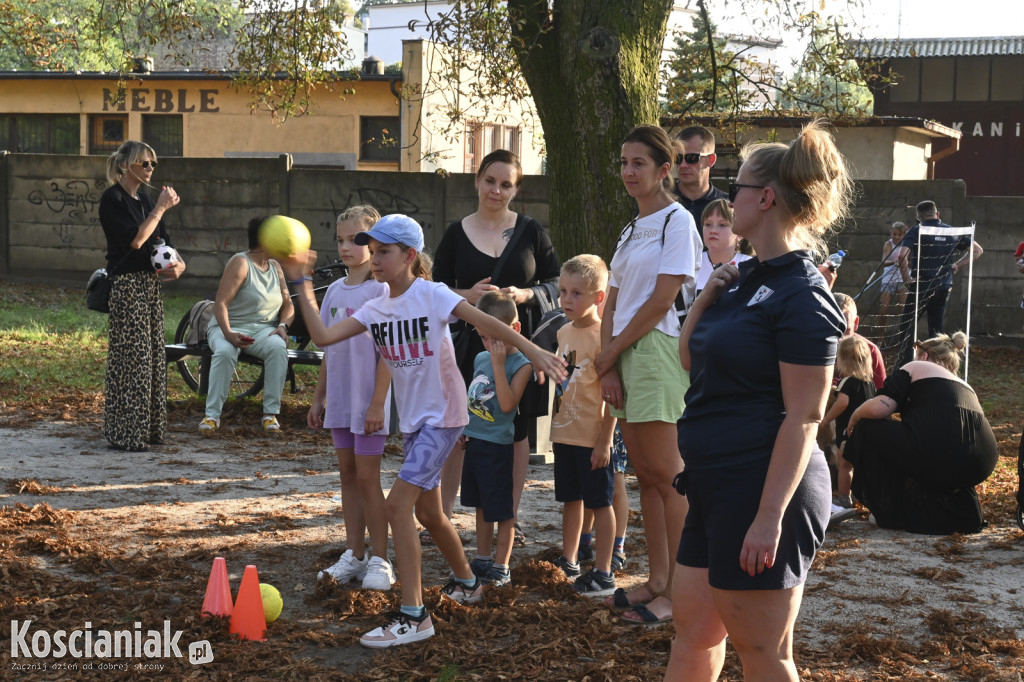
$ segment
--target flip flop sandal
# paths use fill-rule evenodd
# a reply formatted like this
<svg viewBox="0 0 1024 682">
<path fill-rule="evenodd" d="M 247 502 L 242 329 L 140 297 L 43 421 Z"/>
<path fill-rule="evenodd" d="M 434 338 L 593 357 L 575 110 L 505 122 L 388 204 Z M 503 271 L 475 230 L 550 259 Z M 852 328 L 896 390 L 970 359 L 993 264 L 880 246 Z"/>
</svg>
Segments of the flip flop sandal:
<svg viewBox="0 0 1024 682">
<path fill-rule="evenodd" d="M 655 599 L 656 595 L 647 600 L 640 600 L 636 602 L 630 602 L 628 596 L 628 592 L 625 588 L 619 587 L 610 598 L 604 600 L 605 605 L 620 609 L 629 609 L 638 604 L 642 604 L 646 602 Z M 648 591 L 650 594 L 650 589 L 646 588 Z"/>
<path fill-rule="evenodd" d="M 628 623 L 635 625 L 641 625 L 650 626 L 664 624 L 672 621 L 672 615 L 660 618 L 649 609 L 646 605 L 639 603 L 633 606 L 632 610 L 623 614 L 621 618 Z M 626 617 L 633 611 L 640 616 L 640 619 Z"/>
<path fill-rule="evenodd" d="M 514 524 L 514 546 L 518 546 L 521 547 L 526 545 L 526 538 L 518 522 Z"/>
<path fill-rule="evenodd" d="M 424 546 L 429 545 L 433 545 L 435 544 L 428 530 L 425 529 L 420 531 L 419 536 L 420 543 Z"/>
</svg>

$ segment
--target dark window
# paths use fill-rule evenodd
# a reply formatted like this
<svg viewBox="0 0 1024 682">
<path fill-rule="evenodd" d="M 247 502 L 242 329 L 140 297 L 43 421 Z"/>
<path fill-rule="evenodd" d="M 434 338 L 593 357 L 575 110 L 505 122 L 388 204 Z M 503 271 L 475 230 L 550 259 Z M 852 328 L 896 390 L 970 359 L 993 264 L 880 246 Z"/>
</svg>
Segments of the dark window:
<svg viewBox="0 0 1024 682">
<path fill-rule="evenodd" d="M 181 115 L 143 115 L 143 140 L 153 148 L 159 157 L 181 157 L 183 153 L 183 120 Z"/>
<path fill-rule="evenodd" d="M 361 120 L 360 160 L 371 161 L 398 162 L 400 158 L 400 149 L 399 132 L 400 118 L 387 116 L 363 116 Z"/>
<path fill-rule="evenodd" d="M 0 148 L 16 153 L 80 154 L 80 140 L 79 117 L 75 115 L 8 115 L 0 117 Z"/>
<path fill-rule="evenodd" d="M 89 154 L 104 154 L 116 151 L 126 139 L 128 124 L 128 115 L 94 115 L 90 117 Z"/>
</svg>

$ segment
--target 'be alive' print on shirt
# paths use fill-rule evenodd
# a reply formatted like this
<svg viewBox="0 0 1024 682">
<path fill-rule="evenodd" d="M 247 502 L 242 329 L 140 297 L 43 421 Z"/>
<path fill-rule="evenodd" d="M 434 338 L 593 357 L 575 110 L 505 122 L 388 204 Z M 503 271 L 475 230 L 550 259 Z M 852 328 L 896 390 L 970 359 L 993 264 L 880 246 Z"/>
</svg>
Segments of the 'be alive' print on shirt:
<svg viewBox="0 0 1024 682">
<path fill-rule="evenodd" d="M 392 375 L 393 387 L 402 433 L 414 433 L 424 425 L 440 428 L 464 427 L 468 421 L 466 388 L 456 365 L 453 346 L 448 324 L 455 319 L 451 313 L 463 299 L 442 284 L 417 279 L 402 295 L 395 297 L 384 296 L 368 302 L 352 316 L 366 327 Z"/>
</svg>

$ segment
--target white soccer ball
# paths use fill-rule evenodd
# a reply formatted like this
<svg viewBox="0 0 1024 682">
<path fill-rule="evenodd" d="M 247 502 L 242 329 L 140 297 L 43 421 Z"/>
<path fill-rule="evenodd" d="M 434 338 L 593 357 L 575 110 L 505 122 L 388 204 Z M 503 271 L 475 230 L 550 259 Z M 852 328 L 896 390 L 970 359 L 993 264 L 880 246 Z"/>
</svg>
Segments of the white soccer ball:
<svg viewBox="0 0 1024 682">
<path fill-rule="evenodd" d="M 179 261 L 179 256 L 176 250 L 172 247 L 162 243 L 158 243 L 153 249 L 151 253 L 151 262 L 154 268 L 158 271 L 172 267 L 175 263 Z"/>
</svg>

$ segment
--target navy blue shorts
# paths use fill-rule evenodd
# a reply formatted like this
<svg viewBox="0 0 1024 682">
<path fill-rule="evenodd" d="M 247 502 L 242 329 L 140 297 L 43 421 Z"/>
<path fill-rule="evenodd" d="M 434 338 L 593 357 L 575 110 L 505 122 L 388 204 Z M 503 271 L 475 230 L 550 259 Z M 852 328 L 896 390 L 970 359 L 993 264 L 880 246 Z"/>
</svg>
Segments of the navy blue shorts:
<svg viewBox="0 0 1024 682">
<path fill-rule="evenodd" d="M 740 555 L 745 537 L 758 509 L 769 463 L 767 459 L 742 467 L 688 471 L 687 494 L 689 509 L 677 554 L 677 563 L 687 566 L 708 569 L 710 586 L 726 590 L 775 590 L 792 588 L 804 582 L 816 552 L 822 543 L 830 514 L 831 486 L 829 471 L 824 455 L 815 447 L 805 473 L 784 514 L 775 564 L 770 568 L 752 577 L 740 566 Z"/>
<path fill-rule="evenodd" d="M 592 470 L 590 462 L 593 448 L 581 446 L 553 443 L 554 460 L 555 500 L 562 503 L 582 500 L 586 509 L 597 509 L 611 506 L 614 492 L 614 472 L 611 464 L 597 470 Z"/>
<path fill-rule="evenodd" d="M 485 522 L 502 522 L 514 518 L 513 503 L 513 444 L 501 444 L 470 437 L 467 443 L 461 481 L 461 502 L 463 506 L 482 509 Z"/>
</svg>

